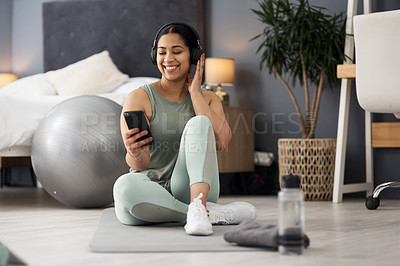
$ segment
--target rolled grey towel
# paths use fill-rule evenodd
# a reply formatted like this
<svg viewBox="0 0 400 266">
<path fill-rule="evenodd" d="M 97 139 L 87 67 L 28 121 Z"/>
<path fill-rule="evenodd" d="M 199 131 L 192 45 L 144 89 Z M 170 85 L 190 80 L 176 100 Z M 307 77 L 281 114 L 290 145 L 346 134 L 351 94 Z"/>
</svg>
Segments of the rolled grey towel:
<svg viewBox="0 0 400 266">
<path fill-rule="evenodd" d="M 278 227 L 275 225 L 268 225 L 256 223 L 257 222 L 246 221 L 237 226 L 229 230 L 224 233 L 224 240 L 230 243 L 235 243 L 239 245 L 255 247 L 261 247 L 274 249 L 278 250 Z M 309 238 L 304 234 L 305 247 L 309 246 L 310 242 Z"/>
</svg>

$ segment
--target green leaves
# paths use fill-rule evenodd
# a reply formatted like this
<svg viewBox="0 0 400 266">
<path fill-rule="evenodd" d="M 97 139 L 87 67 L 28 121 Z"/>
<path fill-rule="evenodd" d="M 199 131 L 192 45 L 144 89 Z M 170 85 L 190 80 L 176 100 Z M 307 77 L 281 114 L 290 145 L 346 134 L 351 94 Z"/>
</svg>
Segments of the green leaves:
<svg viewBox="0 0 400 266">
<path fill-rule="evenodd" d="M 339 81 L 336 77 L 336 66 L 344 61 L 345 23 L 344 14 L 332 15 L 324 13 L 325 9 L 321 7 L 310 6 L 307 0 L 299 0 L 296 4 L 288 0 L 259 0 L 260 10 L 251 9 L 265 26 L 264 31 L 250 40 L 262 39 L 257 51 L 261 56 L 260 69 L 266 68 L 270 74 L 274 73 L 287 90 L 294 104 L 302 129 L 302 138 L 314 138 L 323 87 L 327 84 L 332 85 Z M 305 98 L 305 115 L 303 116 L 300 106 L 292 90 L 282 75 L 284 73 L 289 76 L 293 85 L 297 82 L 304 86 Z M 314 88 L 312 102 L 310 98 L 310 81 Z"/>
<path fill-rule="evenodd" d="M 260 69 L 266 68 L 272 74 L 274 65 L 276 65 L 279 74 L 285 73 L 289 75 L 293 83 L 297 81 L 303 84 L 302 71 L 305 70 L 310 81 L 314 83 L 318 82 L 322 68 L 326 68 L 326 75 L 328 84 L 332 84 L 337 81 L 336 76 L 336 65 L 342 63 L 344 59 L 345 21 L 343 13 L 331 16 L 331 15 L 324 13 L 325 8 L 310 6 L 307 0 L 299 0 L 298 3 L 292 3 L 288 0 L 259 0 L 260 10 L 251 9 L 265 26 L 264 31 L 250 40 L 261 39 L 262 41 L 256 52 L 261 54 Z"/>
</svg>

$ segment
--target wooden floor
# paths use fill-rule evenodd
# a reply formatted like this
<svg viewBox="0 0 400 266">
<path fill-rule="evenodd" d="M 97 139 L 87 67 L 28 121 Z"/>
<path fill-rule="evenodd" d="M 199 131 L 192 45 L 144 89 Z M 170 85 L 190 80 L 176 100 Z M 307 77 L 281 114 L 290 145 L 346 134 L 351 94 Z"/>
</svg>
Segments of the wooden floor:
<svg viewBox="0 0 400 266">
<path fill-rule="evenodd" d="M 97 226 L 102 210 L 98 209 L 85 210 L 68 208 L 55 201 L 41 189 L 27 188 L 3 188 L 0 192 L 0 241 L 29 265 L 144 265 L 148 266 L 157 265 L 252 265 L 353 265 L 400 265 L 400 200 L 382 200 L 378 210 L 370 211 L 365 208 L 363 199 L 345 199 L 343 203 L 337 204 L 329 202 L 306 202 L 306 232 L 312 241 L 304 256 L 283 256 L 271 251 L 250 252 L 202 253 L 175 253 L 107 254 L 90 253 L 88 245 Z M 220 203 L 235 201 L 248 201 L 255 205 L 259 211 L 257 222 L 277 225 L 277 200 L 275 196 L 233 197 L 221 197 Z"/>
</svg>

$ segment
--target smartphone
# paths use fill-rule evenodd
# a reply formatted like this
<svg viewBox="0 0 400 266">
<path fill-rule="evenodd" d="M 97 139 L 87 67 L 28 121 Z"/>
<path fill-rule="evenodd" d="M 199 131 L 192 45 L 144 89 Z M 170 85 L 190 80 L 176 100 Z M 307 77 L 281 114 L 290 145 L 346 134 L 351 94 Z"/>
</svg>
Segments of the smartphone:
<svg viewBox="0 0 400 266">
<path fill-rule="evenodd" d="M 128 111 L 123 113 L 128 129 L 137 128 L 139 128 L 139 131 L 147 130 L 148 132 L 146 135 L 136 140 L 136 141 L 140 141 L 145 139 L 149 137 L 152 137 L 149 126 L 146 119 L 144 112 L 140 110 L 136 111 Z M 153 143 L 153 139 L 150 143 L 146 143 L 149 144 Z"/>
</svg>

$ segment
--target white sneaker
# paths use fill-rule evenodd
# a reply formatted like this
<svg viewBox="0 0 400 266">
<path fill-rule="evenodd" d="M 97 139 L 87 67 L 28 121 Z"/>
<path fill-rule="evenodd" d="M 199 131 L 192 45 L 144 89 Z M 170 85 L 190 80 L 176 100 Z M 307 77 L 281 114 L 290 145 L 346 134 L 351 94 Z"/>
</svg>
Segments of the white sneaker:
<svg viewBox="0 0 400 266">
<path fill-rule="evenodd" d="M 201 192 L 197 198 L 195 198 L 193 202 L 189 204 L 188 209 L 187 218 L 187 222 L 184 227 L 187 234 L 192 235 L 209 235 L 213 234 L 212 225 L 209 220 L 207 214 L 206 207 L 202 204 L 201 199 L 203 195 Z"/>
<path fill-rule="evenodd" d="M 235 202 L 224 205 L 216 204 L 211 202 L 207 202 L 207 208 L 209 212 L 209 219 L 212 224 L 227 225 L 234 224 L 238 224 L 244 221 L 250 221 L 255 219 L 257 215 L 256 208 L 252 205 L 248 203 L 244 202 Z"/>
</svg>

